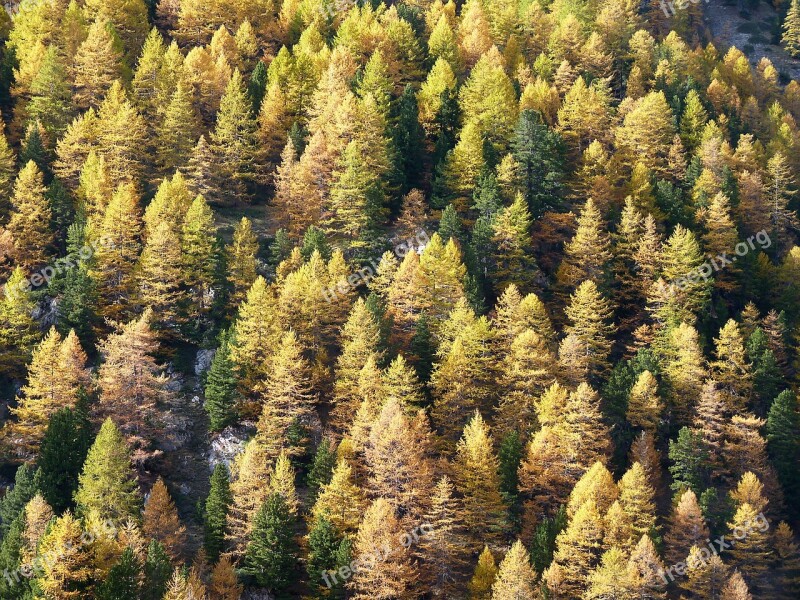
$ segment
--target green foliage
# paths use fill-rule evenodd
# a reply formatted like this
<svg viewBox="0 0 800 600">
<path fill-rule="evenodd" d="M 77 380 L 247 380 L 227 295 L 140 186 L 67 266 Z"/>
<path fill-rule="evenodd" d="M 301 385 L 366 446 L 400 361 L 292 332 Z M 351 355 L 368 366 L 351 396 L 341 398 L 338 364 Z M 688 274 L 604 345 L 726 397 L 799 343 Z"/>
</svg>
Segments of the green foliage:
<svg viewBox="0 0 800 600">
<path fill-rule="evenodd" d="M 796 395 L 790 390 L 785 390 L 776 397 L 769 410 L 766 427 L 766 436 L 768 444 L 768 451 L 786 495 L 787 501 L 795 512 L 800 511 L 800 473 L 797 467 L 800 462 L 800 408 L 798 404 Z"/>
<path fill-rule="evenodd" d="M 668 453 L 671 463 L 669 470 L 673 480 L 670 488 L 675 491 L 686 489 L 692 489 L 699 497 L 708 479 L 708 453 L 703 441 L 701 434 L 683 426 L 679 432 L 676 440 L 670 440 Z"/>
<path fill-rule="evenodd" d="M 92 441 L 92 429 L 89 419 L 84 395 L 74 409 L 65 408 L 52 415 L 40 446 L 37 462 L 39 469 L 37 480 L 41 493 L 57 515 L 73 505 L 73 496 L 77 488 L 78 478 Z"/>
<path fill-rule="evenodd" d="M 110 570 L 104 581 L 98 586 L 95 597 L 99 600 L 127 600 L 138 597 L 140 587 L 139 582 L 142 568 L 131 547 L 126 547 L 117 563 Z"/>
<path fill-rule="evenodd" d="M 224 542 L 225 526 L 228 510 L 232 502 L 228 470 L 224 464 L 220 463 L 216 465 L 211 477 L 209 494 L 205 502 L 203 514 L 204 518 L 204 546 L 209 559 L 212 563 L 217 560 L 223 548 Z"/>
<path fill-rule="evenodd" d="M 235 366 L 231 358 L 230 336 L 233 334 L 224 330 L 219 337 L 219 345 L 210 366 L 205 383 L 205 398 L 204 407 L 209 417 L 209 427 L 212 432 L 220 431 L 235 421 L 236 417 L 235 401 L 236 395 L 237 378 L 235 372 Z"/>
<path fill-rule="evenodd" d="M 146 557 L 143 568 L 142 593 L 142 600 L 162 600 L 166 590 L 169 579 L 172 574 L 172 566 L 169 558 L 162 544 L 156 540 L 151 540 L 148 545 Z"/>
<path fill-rule="evenodd" d="M 31 465 L 26 463 L 19 467 L 16 473 L 13 487 L 0 499 L 0 538 L 4 537 L 7 533 L 12 524 L 23 512 L 25 506 L 36 493 L 38 490 L 38 484 L 36 476 L 36 469 Z"/>
<path fill-rule="evenodd" d="M 297 565 L 297 550 L 294 538 L 294 520 L 284 498 L 279 494 L 271 494 L 260 508 L 253 521 L 253 528 L 240 572 L 244 577 L 273 592 L 278 597 L 282 597 L 291 581 Z"/>
<path fill-rule="evenodd" d="M 566 528 L 567 522 L 567 517 L 566 508 L 563 504 L 553 518 L 545 517 L 540 524 L 536 527 L 530 549 L 531 561 L 533 568 L 537 573 L 541 573 L 549 566 L 552 561 L 555 549 L 557 535 Z"/>
<path fill-rule="evenodd" d="M 324 438 L 317 447 L 312 463 L 306 478 L 306 483 L 309 490 L 309 499 L 311 504 L 316 499 L 322 486 L 329 483 L 337 460 L 333 444 L 330 439 Z"/>
</svg>

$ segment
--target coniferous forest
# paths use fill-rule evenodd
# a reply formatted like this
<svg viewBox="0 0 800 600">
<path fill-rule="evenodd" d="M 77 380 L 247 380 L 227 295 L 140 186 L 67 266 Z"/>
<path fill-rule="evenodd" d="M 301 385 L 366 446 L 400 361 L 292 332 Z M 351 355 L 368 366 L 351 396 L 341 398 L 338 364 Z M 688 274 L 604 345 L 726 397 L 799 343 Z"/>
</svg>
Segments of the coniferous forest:
<svg viewBox="0 0 800 600">
<path fill-rule="evenodd" d="M 731 15 L 766 9 L 776 16 L 769 59 L 715 37 L 707 25 L 708 3 L 603 0 L 20 0 L 0 11 L 0 595 L 1 600 L 416 600 L 794 600 L 800 597 L 800 158 L 800 12 L 797 0 L 724 5 Z"/>
</svg>

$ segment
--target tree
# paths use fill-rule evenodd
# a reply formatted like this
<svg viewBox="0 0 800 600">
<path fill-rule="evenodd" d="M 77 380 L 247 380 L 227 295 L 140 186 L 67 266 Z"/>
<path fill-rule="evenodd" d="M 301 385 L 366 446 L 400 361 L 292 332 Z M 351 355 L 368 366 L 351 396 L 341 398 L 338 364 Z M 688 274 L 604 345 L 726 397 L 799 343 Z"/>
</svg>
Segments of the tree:
<svg viewBox="0 0 800 600">
<path fill-rule="evenodd" d="M 570 597 L 578 595 L 588 588 L 589 576 L 600 561 L 600 551 L 603 533 L 602 518 L 594 501 L 590 499 L 577 510 L 565 530 L 557 536 L 553 562 L 543 574 L 543 579 L 551 593 L 560 594 Z"/>
<path fill-rule="evenodd" d="M 33 161 L 29 161 L 18 175 L 11 200 L 12 208 L 11 215 L 6 227 L 14 242 L 13 256 L 16 263 L 30 269 L 42 264 L 47 260 L 48 250 L 54 239 L 50 228 L 51 212 L 46 199 L 42 173 Z"/>
<path fill-rule="evenodd" d="M 256 391 L 262 399 L 263 411 L 257 426 L 261 440 L 278 450 L 284 449 L 292 456 L 299 456 L 305 453 L 306 439 L 292 439 L 292 428 L 311 429 L 316 421 L 315 396 L 312 389 L 311 366 L 303 356 L 303 350 L 294 331 L 288 331 L 281 339 L 271 361 L 271 371 L 267 380 L 256 386 Z M 277 458 L 276 454 L 268 456 L 271 460 Z"/>
<path fill-rule="evenodd" d="M 662 91 L 653 91 L 636 101 L 632 109 L 625 116 L 622 123 L 615 131 L 615 139 L 621 152 L 621 156 L 631 164 L 639 161 L 652 171 L 660 174 L 667 172 L 667 158 L 675 130 L 673 123 L 673 114 Z"/>
<path fill-rule="evenodd" d="M 766 425 L 766 434 L 769 454 L 787 498 L 795 509 L 798 505 L 797 499 L 800 492 L 800 477 L 795 466 L 800 458 L 800 412 L 795 394 L 790 389 L 780 393 L 770 408 Z"/>
<path fill-rule="evenodd" d="M 658 394 L 658 382 L 649 370 L 645 370 L 639 376 L 630 393 L 626 418 L 632 426 L 648 430 L 654 433 L 660 422 L 663 405 Z"/>
<path fill-rule="evenodd" d="M 141 149 L 146 145 L 146 123 L 128 98 L 120 81 L 114 81 L 98 110 L 95 133 L 98 147 L 106 160 L 112 182 L 116 185 L 127 182 L 138 182 L 142 176 L 144 165 Z"/>
<path fill-rule="evenodd" d="M 228 279 L 233 289 L 230 301 L 232 306 L 236 306 L 244 299 L 257 277 L 256 267 L 257 263 L 256 256 L 259 247 L 257 238 L 253 231 L 251 221 L 243 216 L 241 220 L 235 227 L 233 235 L 232 243 L 225 248 L 227 257 Z"/>
<path fill-rule="evenodd" d="M 312 510 L 313 517 L 317 518 L 323 515 L 330 520 L 340 535 L 351 535 L 356 532 L 365 507 L 365 503 L 361 489 L 353 481 L 352 469 L 346 460 L 340 459 L 334 469 L 330 482 L 323 486 Z"/>
<path fill-rule="evenodd" d="M 235 405 L 237 378 L 235 372 L 235 366 L 231 357 L 231 333 L 224 330 L 219 334 L 219 344 L 206 376 L 205 385 L 205 398 L 204 407 L 209 416 L 209 427 L 212 432 L 219 432 L 236 420 L 236 410 Z"/>
<path fill-rule="evenodd" d="M 53 327 L 50 332 L 35 350 L 28 371 L 28 382 L 21 390 L 23 395 L 18 400 L 18 407 L 11 410 L 17 419 L 16 423 L 10 424 L 7 434 L 12 436 L 18 453 L 30 455 L 39 447 L 50 417 L 62 408 L 75 406 L 80 389 L 89 387 L 89 376 L 86 367 L 87 359 L 74 332 L 64 340 Z"/>
<path fill-rule="evenodd" d="M 602 289 L 606 287 L 611 258 L 610 245 L 610 239 L 608 235 L 600 213 L 593 200 L 589 198 L 586 203 L 578 218 L 575 235 L 565 248 L 565 257 L 559 268 L 558 277 L 559 283 L 568 290 L 572 290 L 584 281 L 590 280 Z"/>
<path fill-rule="evenodd" d="M 493 233 L 492 237 L 494 268 L 493 278 L 498 294 L 508 286 L 515 283 L 521 291 L 526 292 L 531 290 L 539 276 L 538 268 L 534 260 L 530 234 L 531 216 L 522 195 L 518 194 L 513 203 L 499 213 L 493 224 Z"/>
<path fill-rule="evenodd" d="M 511 144 L 514 161 L 514 183 L 521 189 L 533 217 L 538 218 L 548 210 L 558 207 L 564 172 L 564 149 L 561 137 L 542 122 L 541 116 L 530 110 L 523 110 L 519 117 Z"/>
<path fill-rule="evenodd" d="M 367 564 L 355 571 L 346 585 L 353 593 L 354 600 L 378 599 L 383 600 L 409 595 L 418 573 L 410 551 L 400 541 L 403 534 L 403 527 L 392 506 L 383 498 L 378 498 L 367 508 L 355 539 L 354 554 Z"/>
<path fill-rule="evenodd" d="M 124 44 L 127 64 L 133 65 L 146 38 L 148 31 L 148 9 L 144 0 L 114 0 L 107 2 L 100 0 L 87 0 L 85 8 L 87 19 L 94 20 L 109 21 L 118 33 Z"/>
<path fill-rule="evenodd" d="M 107 418 L 101 427 L 97 437 L 88 452 L 79 480 L 79 485 L 75 495 L 78 515 L 121 521 L 127 518 L 136 518 L 141 505 L 136 477 L 132 467 L 129 449 L 120 431 L 111 419 Z"/>
<path fill-rule="evenodd" d="M 214 131 L 211 135 L 212 151 L 217 158 L 219 171 L 217 175 L 221 180 L 229 182 L 222 196 L 229 201 L 235 200 L 240 196 L 247 198 L 247 186 L 255 179 L 257 172 L 256 160 L 257 144 L 257 124 L 252 112 L 252 103 L 248 96 L 240 73 L 237 68 L 229 81 L 221 101 Z"/>
<path fill-rule="evenodd" d="M 507 527 L 507 518 L 506 507 L 500 493 L 499 466 L 498 460 L 492 449 L 492 440 L 488 427 L 478 411 L 464 429 L 464 435 L 458 443 L 456 461 L 454 468 L 456 487 L 463 496 L 463 520 L 472 540 L 472 545 L 478 547 L 478 540 L 496 540 L 502 537 Z"/>
<path fill-rule="evenodd" d="M 172 572 L 172 568 L 169 558 L 161 544 L 155 540 L 151 540 L 148 545 L 143 570 L 144 574 L 142 588 L 142 594 L 143 600 L 162 600 L 164 596 Z"/>
<path fill-rule="evenodd" d="M 260 586 L 269 588 L 272 593 L 282 593 L 292 581 L 291 576 L 297 565 L 297 550 L 292 531 L 294 526 L 293 518 L 284 498 L 280 494 L 272 493 L 268 497 L 254 518 L 251 536 L 244 555 L 243 565 L 240 571 L 244 576 L 253 580 Z"/>
<path fill-rule="evenodd" d="M 641 465 L 636 461 L 623 476 L 619 483 L 619 501 L 622 508 L 631 524 L 633 536 L 631 544 L 645 535 L 654 535 L 656 523 L 655 502 L 655 491 L 648 481 L 647 475 Z"/>
<path fill-rule="evenodd" d="M 358 381 L 361 370 L 368 360 L 381 362 L 382 352 L 379 347 L 380 337 L 380 326 L 363 299 L 357 299 L 342 330 L 341 341 L 342 352 L 337 359 L 335 374 L 334 393 L 333 397 L 334 407 L 333 412 L 334 422 L 338 428 L 343 429 L 351 424 L 361 400 L 358 393 Z"/>
<path fill-rule="evenodd" d="M 488 546 L 484 546 L 477 563 L 474 574 L 469 583 L 468 587 L 471 600 L 491 600 L 491 595 L 492 587 L 496 579 L 498 572 L 494 557 Z"/>
<path fill-rule="evenodd" d="M 710 534 L 696 496 L 692 490 L 688 489 L 682 493 L 678 502 L 674 507 L 665 536 L 666 552 L 666 558 L 672 564 L 682 561 L 688 554 L 693 545 L 700 545 L 708 538 Z"/>
<path fill-rule="evenodd" d="M 239 600 L 243 591 L 243 586 L 239 584 L 234 566 L 229 557 L 223 556 L 216 564 L 212 570 L 209 588 L 209 596 L 211 600 Z"/>
<path fill-rule="evenodd" d="M 18 468 L 15 474 L 15 479 L 14 484 L 0 500 L 0 533 L 2 533 L 2 537 L 9 535 L 9 529 L 16 519 L 22 515 L 25 507 L 37 492 L 38 485 L 35 479 L 37 471 L 30 464 L 26 463 Z"/>
<path fill-rule="evenodd" d="M 24 112 L 28 114 L 28 124 L 39 124 L 52 139 L 56 139 L 62 135 L 67 126 L 72 115 L 72 100 L 71 91 L 67 82 L 67 73 L 61 57 L 56 47 L 51 45 L 42 59 L 38 72 L 31 82 L 30 87 L 30 101 L 24 107 Z M 34 129 L 38 134 L 39 127 Z"/>
<path fill-rule="evenodd" d="M 45 595 L 61 600 L 76 599 L 82 597 L 87 589 L 91 589 L 94 570 L 91 548 L 81 541 L 84 532 L 80 521 L 67 512 L 53 523 L 40 542 L 39 551 L 42 556 L 59 556 L 59 561 L 43 561 L 42 574 L 37 580 L 39 587 Z"/>
<path fill-rule="evenodd" d="M 338 581 L 332 582 L 329 577 L 329 573 L 335 573 L 341 565 L 349 564 L 349 561 L 339 562 L 343 551 L 349 554 L 350 540 L 338 534 L 330 521 L 323 515 L 318 515 L 314 520 L 310 528 L 308 536 L 308 559 L 306 568 L 312 588 L 321 596 L 325 597 L 326 589 L 322 585 L 324 580 L 327 586 L 327 595 L 334 597 L 341 596 L 343 583 Z"/>
<path fill-rule="evenodd" d="M 737 323 L 730 319 L 720 331 L 719 336 L 715 341 L 717 360 L 710 364 L 714 378 L 720 385 L 720 390 L 723 402 L 730 411 L 735 413 L 742 412 L 745 408 L 750 396 L 752 385 L 751 367 L 747 360 L 743 340 Z"/>
<path fill-rule="evenodd" d="M 134 186 L 129 184 L 118 187 L 107 206 L 98 231 L 99 238 L 107 241 L 98 247 L 88 275 L 95 281 L 100 281 L 104 283 L 98 290 L 99 314 L 113 320 L 118 320 L 128 315 L 133 299 L 135 288 L 134 269 L 141 245 L 139 239 L 141 231 L 141 211 Z"/>
<path fill-rule="evenodd" d="M 209 558 L 213 562 L 217 560 L 222 550 L 225 537 L 225 529 L 228 510 L 232 502 L 228 470 L 224 463 L 218 463 L 214 468 L 210 482 L 210 489 L 204 505 L 204 547 Z"/>
<path fill-rule="evenodd" d="M 102 99 L 115 82 L 120 79 L 122 72 L 122 50 L 119 46 L 113 26 L 105 20 L 97 19 L 89 28 L 86 39 L 79 47 L 75 56 L 73 65 L 75 96 L 75 103 L 80 108 L 98 107 Z"/>
<path fill-rule="evenodd" d="M 37 462 L 39 469 L 37 477 L 38 486 L 43 496 L 56 513 L 61 513 L 72 505 L 72 499 L 77 487 L 79 474 L 86 458 L 92 439 L 92 430 L 84 402 L 80 400 L 75 409 L 64 408 L 53 414 L 50 418 L 39 448 Z"/>
<path fill-rule="evenodd" d="M 153 311 L 152 327 L 162 331 L 162 336 L 169 336 L 183 320 L 183 311 L 186 301 L 186 293 L 183 285 L 182 261 L 180 239 L 168 222 L 160 222 L 148 236 L 138 262 L 136 272 L 138 285 L 137 303 Z"/>
<path fill-rule="evenodd" d="M 787 53 L 796 58 L 800 55 L 800 6 L 797 0 L 792 0 L 790 7 L 785 18 L 783 26 L 782 43 Z"/>
<path fill-rule="evenodd" d="M 242 556 L 250 539 L 256 515 L 270 494 L 269 484 L 269 461 L 264 446 L 256 439 L 251 439 L 236 457 L 232 469 L 233 478 L 230 488 L 232 500 L 226 517 L 225 536 L 228 548 L 234 557 L 238 558 Z"/>
<path fill-rule="evenodd" d="M 167 399 L 169 395 L 167 387 L 168 377 L 162 373 L 153 356 L 158 350 L 158 344 L 150 324 L 153 312 L 148 308 L 139 318 L 121 326 L 118 332 L 111 334 L 98 345 L 105 360 L 98 371 L 97 379 L 100 390 L 99 411 L 114 418 L 123 434 L 134 444 L 146 446 L 157 424 L 155 410 L 158 403 Z"/>
<path fill-rule="evenodd" d="M 170 557 L 175 560 L 182 556 L 185 549 L 186 539 L 186 528 L 181 522 L 174 503 L 162 478 L 158 477 L 144 505 L 143 524 L 142 531 L 148 537 L 160 542 Z"/>
<path fill-rule="evenodd" d="M 99 600 L 124 600 L 138 596 L 140 587 L 141 564 L 131 548 L 127 546 L 117 562 L 112 566 L 105 580 L 97 588 L 95 597 Z"/>
<path fill-rule="evenodd" d="M 197 195 L 187 210 L 181 233 L 181 245 L 182 271 L 185 284 L 188 289 L 188 302 L 187 313 L 190 329 L 197 338 L 211 311 L 216 292 L 213 288 L 216 278 L 216 271 L 221 262 L 216 245 L 216 231 L 213 212 L 202 195 Z"/>
<path fill-rule="evenodd" d="M 612 327 L 609 323 L 611 316 L 611 308 L 609 303 L 600 292 L 596 284 L 590 279 L 580 284 L 570 299 L 570 303 L 565 311 L 571 323 L 564 330 L 567 336 L 562 342 L 559 348 L 559 358 L 570 379 L 575 382 L 584 381 L 589 377 L 599 378 L 603 376 L 608 368 L 608 357 L 610 352 Z M 573 346 L 566 340 L 571 340 Z"/>
<path fill-rule="evenodd" d="M 186 166 L 191 158 L 200 132 L 200 119 L 195 108 L 190 88 L 183 83 L 179 82 L 164 111 L 162 120 L 156 129 L 157 139 L 157 162 L 163 172 L 170 172 L 180 167 Z"/>
<path fill-rule="evenodd" d="M 530 565 L 530 556 L 519 538 L 512 546 L 505 556 L 499 567 L 496 579 L 492 587 L 492 600 L 514 600 L 520 598 L 535 598 L 537 590 L 535 584 L 537 576 Z"/>
</svg>

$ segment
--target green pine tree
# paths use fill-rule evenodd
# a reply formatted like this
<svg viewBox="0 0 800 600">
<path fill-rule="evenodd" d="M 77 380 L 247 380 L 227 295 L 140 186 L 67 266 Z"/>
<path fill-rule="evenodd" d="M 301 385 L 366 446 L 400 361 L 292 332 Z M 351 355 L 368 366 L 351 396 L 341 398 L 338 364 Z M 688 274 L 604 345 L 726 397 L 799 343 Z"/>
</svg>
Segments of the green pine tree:
<svg viewBox="0 0 800 600">
<path fill-rule="evenodd" d="M 340 562 L 343 544 L 349 547 L 349 541 L 339 535 L 330 521 L 323 515 L 318 515 L 311 526 L 308 537 L 308 559 L 306 567 L 311 587 L 318 593 L 319 597 L 330 598 L 341 598 L 343 593 L 343 582 L 337 578 L 335 584 L 327 573 L 337 570 L 348 562 Z M 328 587 L 327 582 L 333 584 Z"/>
<path fill-rule="evenodd" d="M 91 424 L 88 417 L 84 395 L 74 409 L 65 408 L 52 415 L 40 446 L 37 462 L 39 469 L 37 477 L 39 488 L 44 498 L 58 515 L 71 506 L 73 497 L 77 487 L 79 474 L 84 463 L 92 440 Z"/>
<path fill-rule="evenodd" d="M 169 580 L 172 574 L 173 570 L 169 557 L 161 543 L 156 540 L 151 540 L 148 546 L 143 569 L 144 574 L 141 593 L 142 600 L 163 600 Z"/>
<path fill-rule="evenodd" d="M 140 579 L 142 567 L 131 547 L 126 547 L 117 563 L 110 570 L 104 580 L 98 587 L 95 594 L 96 600 L 128 600 L 139 597 Z"/>
<path fill-rule="evenodd" d="M 785 49 L 792 57 L 796 58 L 800 57 L 800 2 L 797 0 L 792 0 L 791 4 L 786 16 L 783 27 L 783 31 L 782 42 Z"/>
<path fill-rule="evenodd" d="M 330 482 L 337 459 L 332 443 L 327 437 L 320 442 L 317 448 L 310 468 L 306 478 L 306 483 L 309 490 L 309 504 L 313 504 L 322 487 Z"/>
<path fill-rule="evenodd" d="M 204 546 L 210 561 L 215 562 L 218 558 L 223 548 L 224 542 L 225 526 L 228 510 L 232 502 L 228 470 L 224 464 L 220 463 L 215 466 L 211 477 L 209 494 L 206 500 L 204 508 Z"/>
<path fill-rule="evenodd" d="M 282 595 L 293 580 L 293 573 L 297 565 L 297 551 L 294 536 L 294 519 L 285 500 L 281 494 L 273 493 L 266 500 L 254 518 L 253 529 L 246 549 L 242 567 L 239 572 L 246 578 L 278 595 Z"/>
<path fill-rule="evenodd" d="M 16 471 L 14 484 L 0 500 L 0 538 L 4 537 L 8 532 L 11 525 L 23 512 L 26 505 L 38 491 L 38 484 L 35 467 L 29 463 L 25 463 Z"/>
<path fill-rule="evenodd" d="M 766 426 L 766 433 L 769 454 L 785 493 L 787 500 L 795 511 L 800 511 L 800 473 L 797 468 L 800 463 L 800 409 L 796 396 L 792 391 L 787 390 L 780 393 L 774 401 L 769 411 Z"/>
<path fill-rule="evenodd" d="M 235 373 L 235 367 L 231 358 L 230 337 L 230 332 L 224 331 L 219 336 L 220 344 L 213 359 L 206 377 L 205 388 L 205 400 L 204 407 L 209 416 L 211 432 L 220 431 L 236 420 L 235 399 L 237 380 Z"/>
</svg>

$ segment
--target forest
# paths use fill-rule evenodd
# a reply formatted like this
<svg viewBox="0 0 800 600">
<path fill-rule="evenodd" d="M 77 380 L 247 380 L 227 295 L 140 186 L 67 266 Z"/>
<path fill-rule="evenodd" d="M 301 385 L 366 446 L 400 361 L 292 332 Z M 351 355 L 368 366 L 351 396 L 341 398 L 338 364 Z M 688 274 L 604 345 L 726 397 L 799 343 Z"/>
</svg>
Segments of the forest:
<svg viewBox="0 0 800 600">
<path fill-rule="evenodd" d="M 643 0 L 23 0 L 6 3 L 0 21 L 0 600 L 797 600 L 800 591 L 800 168 L 800 0 L 731 1 L 715 19 L 769 12 L 775 21 L 767 58 L 729 44 L 709 31 L 705 2 Z"/>
</svg>

